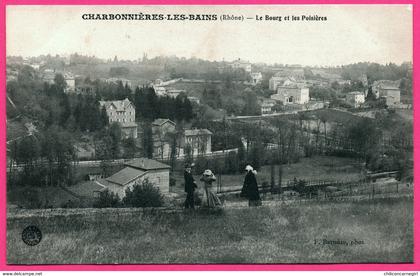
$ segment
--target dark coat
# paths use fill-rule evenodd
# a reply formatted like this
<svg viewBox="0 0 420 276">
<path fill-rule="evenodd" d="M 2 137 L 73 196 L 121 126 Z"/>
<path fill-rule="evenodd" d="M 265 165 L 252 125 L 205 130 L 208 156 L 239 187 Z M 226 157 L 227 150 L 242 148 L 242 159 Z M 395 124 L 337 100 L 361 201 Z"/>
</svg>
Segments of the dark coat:
<svg viewBox="0 0 420 276">
<path fill-rule="evenodd" d="M 195 181 L 191 173 L 189 173 L 186 171 L 184 171 L 185 188 L 185 192 L 189 193 L 193 193 L 196 187 L 198 186 L 195 183 Z"/>
<path fill-rule="evenodd" d="M 250 171 L 246 174 L 243 187 L 241 192 L 241 196 L 244 197 L 248 198 L 250 200 L 260 200 L 260 196 L 258 188 L 257 181 L 255 175 L 252 171 Z"/>
</svg>

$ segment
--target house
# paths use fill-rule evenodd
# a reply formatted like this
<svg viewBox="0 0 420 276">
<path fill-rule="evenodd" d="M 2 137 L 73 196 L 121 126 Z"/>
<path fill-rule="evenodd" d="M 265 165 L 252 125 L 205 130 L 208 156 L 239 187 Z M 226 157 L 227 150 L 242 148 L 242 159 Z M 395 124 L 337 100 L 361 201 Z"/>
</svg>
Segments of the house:
<svg viewBox="0 0 420 276">
<path fill-rule="evenodd" d="M 361 74 L 363 75 L 359 76 L 358 81 L 362 82 L 363 85 L 366 86 L 368 85 L 368 79 L 366 74 Z"/>
<path fill-rule="evenodd" d="M 372 85 L 372 91 L 376 98 L 379 98 L 380 96 L 380 95 L 379 91 L 381 87 L 391 87 L 398 88 L 400 84 L 400 80 L 393 81 L 391 80 L 376 80 L 378 81 L 374 81 Z"/>
<path fill-rule="evenodd" d="M 304 85 L 298 84 L 293 84 L 295 85 L 285 86 L 279 86 L 277 89 L 277 94 L 271 95 L 271 99 L 282 102 L 284 105 L 291 104 L 305 104 L 309 102 L 309 88 L 305 87 Z"/>
<path fill-rule="evenodd" d="M 75 87 L 75 90 L 76 94 L 88 95 L 92 95 L 95 94 L 95 86 L 91 84 L 83 83 L 77 83 Z"/>
<path fill-rule="evenodd" d="M 71 186 L 63 187 L 62 188 L 66 191 L 80 200 L 85 200 L 93 202 L 94 200 L 100 196 L 100 193 L 106 190 L 106 186 L 100 183 L 101 182 L 98 181 L 102 179 L 98 176 L 94 175 L 90 175 L 88 176 L 89 180 L 88 181 L 84 181 Z"/>
<path fill-rule="evenodd" d="M 250 73 L 252 69 L 252 66 L 250 62 L 242 60 L 239 57 L 239 59 L 234 61 L 231 63 L 231 67 L 235 70 L 242 69 L 246 72 Z"/>
<path fill-rule="evenodd" d="M 192 156 L 193 155 L 206 154 L 211 153 L 211 142 L 212 132 L 206 129 L 190 129 L 184 131 L 183 143 L 184 147 L 184 154 L 186 154 L 186 147 L 190 147 Z"/>
<path fill-rule="evenodd" d="M 356 91 L 355 91 L 348 93 L 346 96 L 346 102 L 350 104 L 352 107 L 357 108 L 361 106 L 365 101 L 365 94 L 362 92 Z"/>
<path fill-rule="evenodd" d="M 119 123 L 123 134 L 125 138 L 137 138 L 137 125 L 135 122 L 135 108 L 133 104 L 126 98 L 125 100 L 115 101 L 99 101 L 101 107 L 105 107 L 109 119 L 109 123 L 115 123 L 113 122 Z"/>
<path fill-rule="evenodd" d="M 283 83 L 284 79 L 283 77 L 274 76 L 269 79 L 269 90 L 274 91 L 276 91 L 278 86 L 279 86 Z"/>
<path fill-rule="evenodd" d="M 115 193 L 121 198 L 124 198 L 126 189 L 143 183 L 146 178 L 150 181 L 148 182 L 156 185 L 163 194 L 169 193 L 169 178 L 170 166 L 164 164 L 152 159 L 142 158 L 136 158 L 124 164 L 125 168 L 107 178 L 95 180 L 95 182 L 105 187 L 101 190 L 105 190 Z"/>
<path fill-rule="evenodd" d="M 253 85 L 257 85 L 257 84 L 261 83 L 263 77 L 262 76 L 261 72 L 255 72 L 257 73 L 252 73 L 250 74 L 251 78 L 251 82 Z"/>
<path fill-rule="evenodd" d="M 66 92 L 71 92 L 75 91 L 75 78 L 73 74 L 68 72 L 66 74 L 65 72 L 64 76 L 63 76 L 65 80 L 67 85 L 66 88 Z"/>
<path fill-rule="evenodd" d="M 53 84 L 54 83 L 54 79 L 56 74 L 54 70 L 52 69 L 45 69 L 42 75 L 42 79 L 45 83 L 46 82 L 50 84 Z"/>
<path fill-rule="evenodd" d="M 153 88 L 155 92 L 156 95 L 159 96 L 165 96 L 166 94 L 166 88 L 162 86 L 160 86 L 154 85 Z"/>
<path fill-rule="evenodd" d="M 276 103 L 276 101 L 271 99 L 264 99 L 261 105 L 261 113 L 262 115 L 267 114 L 271 114 L 272 112 L 272 108 Z"/>
<path fill-rule="evenodd" d="M 389 107 L 395 107 L 400 105 L 400 89 L 396 87 L 386 86 L 380 86 L 378 92 L 379 90 L 379 97 L 381 97 L 385 98 L 386 104 Z"/>
<path fill-rule="evenodd" d="M 171 147 L 170 142 L 170 134 L 176 133 L 176 124 L 172 121 L 168 119 L 157 119 L 152 122 L 153 144 L 153 157 L 162 159 L 170 157 L 170 151 Z"/>
</svg>

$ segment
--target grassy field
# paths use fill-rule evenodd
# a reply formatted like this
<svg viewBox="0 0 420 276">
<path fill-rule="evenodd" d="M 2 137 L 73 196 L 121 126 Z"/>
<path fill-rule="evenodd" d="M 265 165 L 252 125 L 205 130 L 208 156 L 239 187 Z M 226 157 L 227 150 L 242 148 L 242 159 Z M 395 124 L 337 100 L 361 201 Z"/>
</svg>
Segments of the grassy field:
<svg viewBox="0 0 420 276">
<path fill-rule="evenodd" d="M 393 199 L 357 202 L 310 202 L 302 204 L 267 206 L 256 208 L 226 208 L 220 212 L 212 213 L 197 210 L 192 212 L 179 212 L 170 214 L 161 212 L 144 213 L 137 211 L 108 210 L 80 215 L 15 218 L 9 215 L 7 237 L 7 260 L 8 264 L 113 263 L 286 263 L 396 263 L 413 261 L 413 224 L 412 199 Z M 31 247 L 24 244 L 21 239 L 21 230 L 28 225 L 37 225 L 43 233 L 43 238 L 40 244 Z"/>
<path fill-rule="evenodd" d="M 292 181 L 295 177 L 298 179 L 313 180 L 336 181 L 349 181 L 361 179 L 363 176 L 361 172 L 361 164 L 356 160 L 352 158 L 347 158 L 328 156 L 316 156 L 309 158 L 302 158 L 298 163 L 287 165 L 283 165 L 283 170 L 282 181 L 283 185 L 288 181 Z M 245 175 L 245 171 L 243 174 L 238 174 L 222 175 L 222 187 L 233 186 L 239 186 L 243 185 Z M 270 182 L 270 166 L 263 166 L 258 172 L 257 177 L 257 181 L 261 184 L 265 181 Z M 184 179 L 182 174 L 175 174 L 176 182 L 176 187 L 171 187 L 173 192 L 183 192 Z M 278 164 L 275 167 L 275 181 L 277 184 L 278 178 Z M 199 182 L 200 175 L 195 175 L 196 182 Z"/>
</svg>

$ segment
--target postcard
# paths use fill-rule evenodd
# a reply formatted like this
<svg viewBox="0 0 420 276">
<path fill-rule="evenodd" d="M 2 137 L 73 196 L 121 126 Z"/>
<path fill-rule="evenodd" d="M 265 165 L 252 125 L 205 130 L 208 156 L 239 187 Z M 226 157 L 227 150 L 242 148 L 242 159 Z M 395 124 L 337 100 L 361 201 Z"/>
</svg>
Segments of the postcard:
<svg viewBox="0 0 420 276">
<path fill-rule="evenodd" d="M 344 5 L 340 4 L 285 5 L 6 5 L 6 104 L 7 239 L 6 265 L 193 265 L 275 264 L 279 265 L 414 264 L 413 59 L 413 4 Z"/>
</svg>

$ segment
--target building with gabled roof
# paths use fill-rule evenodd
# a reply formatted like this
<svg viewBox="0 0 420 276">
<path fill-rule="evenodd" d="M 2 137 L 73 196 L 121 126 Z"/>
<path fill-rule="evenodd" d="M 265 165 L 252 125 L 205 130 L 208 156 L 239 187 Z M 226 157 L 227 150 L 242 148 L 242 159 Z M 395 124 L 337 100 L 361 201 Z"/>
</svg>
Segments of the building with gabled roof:
<svg viewBox="0 0 420 276">
<path fill-rule="evenodd" d="M 254 85 L 256 85 L 262 82 L 263 77 L 261 72 L 255 72 L 250 74 L 251 78 L 251 83 Z"/>
<path fill-rule="evenodd" d="M 188 129 L 184 131 L 184 137 L 183 141 L 184 145 L 184 153 L 186 147 L 189 146 L 193 155 L 206 154 L 212 153 L 211 152 L 211 138 L 213 133 L 207 129 Z"/>
<path fill-rule="evenodd" d="M 126 98 L 126 99 L 118 101 L 99 101 L 101 107 L 105 108 L 109 119 L 109 123 L 113 123 L 115 122 L 119 124 L 121 128 L 123 134 L 125 138 L 137 138 L 137 124 L 135 121 L 135 108 L 131 101 Z"/>
<path fill-rule="evenodd" d="M 250 62 L 248 61 L 242 60 L 239 58 L 231 63 L 231 67 L 235 70 L 239 69 L 243 69 L 246 72 L 250 73 L 252 70 L 252 66 Z"/>
<path fill-rule="evenodd" d="M 295 83 L 297 84 L 286 86 L 281 86 L 277 87 L 277 93 L 270 96 L 271 99 L 282 102 L 284 104 L 282 105 L 295 104 L 305 104 L 309 102 L 309 88 L 308 88 L 304 85 L 300 83 Z"/>
<path fill-rule="evenodd" d="M 390 86 L 380 86 L 379 89 L 379 97 L 381 97 L 385 98 L 386 105 L 389 107 L 395 107 L 400 105 L 400 89 L 396 87 Z"/>
<path fill-rule="evenodd" d="M 126 167 L 107 178 L 95 180 L 101 185 L 105 187 L 103 190 L 105 189 L 118 195 L 121 199 L 125 197 L 125 193 L 128 187 L 131 189 L 134 185 L 141 185 L 146 178 L 150 181 L 148 182 L 156 185 L 163 194 L 169 193 L 169 176 L 170 166 L 152 159 L 142 158 L 136 158 L 124 164 Z"/>
<path fill-rule="evenodd" d="M 274 111 L 272 111 L 272 107 L 276 105 L 276 101 L 272 99 L 264 99 L 261 104 L 261 114 L 270 114 Z"/>
<path fill-rule="evenodd" d="M 346 95 L 346 100 L 352 107 L 356 108 L 361 106 L 365 101 L 365 94 L 362 92 L 356 91 L 354 91 L 347 94 Z"/>
</svg>

